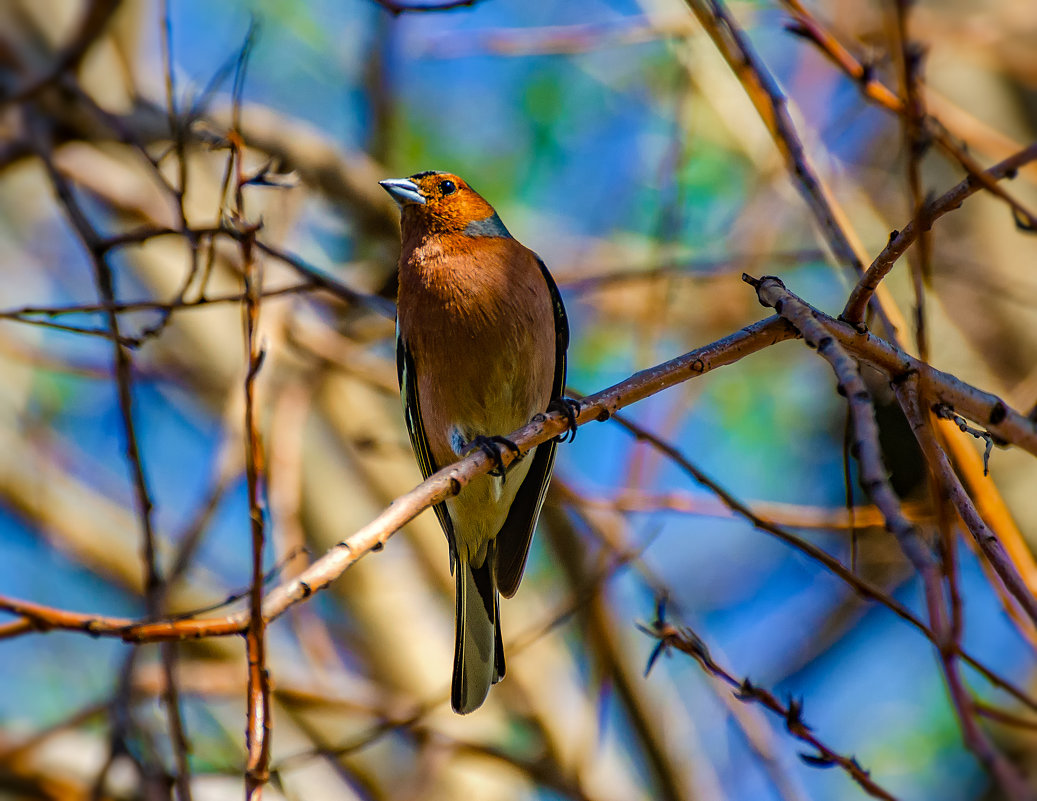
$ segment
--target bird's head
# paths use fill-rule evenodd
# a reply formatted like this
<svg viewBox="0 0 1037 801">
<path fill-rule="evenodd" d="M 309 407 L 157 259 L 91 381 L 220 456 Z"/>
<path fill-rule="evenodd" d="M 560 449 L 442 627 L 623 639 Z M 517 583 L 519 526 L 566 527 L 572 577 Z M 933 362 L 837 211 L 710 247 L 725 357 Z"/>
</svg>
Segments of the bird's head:
<svg viewBox="0 0 1037 801">
<path fill-rule="evenodd" d="M 456 174 L 427 170 L 403 179 L 388 179 L 379 182 L 400 207 L 405 239 L 412 232 L 441 234 L 456 233 L 472 236 L 485 236 L 506 237 L 510 235 L 491 205 Z"/>
</svg>

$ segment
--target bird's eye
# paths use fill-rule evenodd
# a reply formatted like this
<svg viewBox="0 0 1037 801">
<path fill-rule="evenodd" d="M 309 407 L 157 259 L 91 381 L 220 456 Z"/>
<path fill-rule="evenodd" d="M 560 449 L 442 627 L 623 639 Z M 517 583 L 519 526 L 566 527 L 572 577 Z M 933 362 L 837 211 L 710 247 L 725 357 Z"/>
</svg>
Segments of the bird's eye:
<svg viewBox="0 0 1037 801">
<path fill-rule="evenodd" d="M 453 181 L 445 180 L 439 184 L 439 188 L 443 196 L 453 194 L 457 188 Z"/>
</svg>

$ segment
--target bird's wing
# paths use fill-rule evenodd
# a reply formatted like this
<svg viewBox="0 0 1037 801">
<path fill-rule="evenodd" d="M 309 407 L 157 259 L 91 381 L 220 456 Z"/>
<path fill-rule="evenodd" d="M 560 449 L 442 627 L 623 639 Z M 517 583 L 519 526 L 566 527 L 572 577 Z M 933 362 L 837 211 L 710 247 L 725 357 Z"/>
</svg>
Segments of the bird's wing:
<svg viewBox="0 0 1037 801">
<path fill-rule="evenodd" d="M 408 434 L 422 474 L 425 480 L 439 469 L 432 457 L 421 413 L 417 378 L 414 361 L 406 344 L 397 328 L 397 362 L 398 378 Z M 453 572 L 456 555 L 455 539 L 453 525 L 445 503 L 439 503 L 434 506 L 434 510 L 448 540 L 450 548 L 451 570 Z"/>
<path fill-rule="evenodd" d="M 556 442 L 552 440 L 537 446 L 530 468 L 517 493 L 506 520 L 496 538 L 495 575 L 498 590 L 506 597 L 514 596 L 521 580 L 536 522 L 548 488 L 555 460 Z M 551 399 L 563 397 L 566 377 L 566 353 L 569 341 L 569 330 L 566 312 L 557 286 L 542 260 L 538 257 L 537 262 L 549 290 L 554 315 L 556 356 Z"/>
</svg>

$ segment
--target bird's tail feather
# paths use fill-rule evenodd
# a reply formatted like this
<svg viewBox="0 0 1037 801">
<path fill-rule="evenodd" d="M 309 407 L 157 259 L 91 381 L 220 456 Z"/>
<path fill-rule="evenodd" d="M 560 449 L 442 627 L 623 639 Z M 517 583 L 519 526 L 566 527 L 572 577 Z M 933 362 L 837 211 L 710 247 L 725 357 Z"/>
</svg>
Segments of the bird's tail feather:
<svg viewBox="0 0 1037 801">
<path fill-rule="evenodd" d="M 474 568 L 462 557 L 455 571 L 456 595 L 456 631 L 451 703 L 456 712 L 464 714 L 474 711 L 483 703 L 491 685 L 504 676 L 505 668 L 502 642 L 499 623 L 499 602 L 491 571 L 492 559 L 487 558 L 481 567 Z"/>
</svg>

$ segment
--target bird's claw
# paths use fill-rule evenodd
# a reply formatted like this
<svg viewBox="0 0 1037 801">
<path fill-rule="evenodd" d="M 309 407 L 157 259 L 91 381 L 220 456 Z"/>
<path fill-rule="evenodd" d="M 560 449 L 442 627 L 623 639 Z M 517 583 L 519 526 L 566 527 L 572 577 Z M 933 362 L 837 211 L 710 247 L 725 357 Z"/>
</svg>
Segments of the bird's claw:
<svg viewBox="0 0 1037 801">
<path fill-rule="evenodd" d="M 566 431 L 556 437 L 555 440 L 560 443 L 571 442 L 575 440 L 577 429 L 577 419 L 581 409 L 581 405 L 578 400 L 562 396 L 551 401 L 548 406 L 548 411 L 558 412 L 564 415 L 568 426 Z"/>
<path fill-rule="evenodd" d="M 512 465 L 520 459 L 522 455 L 521 449 L 515 443 L 503 436 L 488 436 L 478 435 L 469 444 L 468 451 L 478 448 L 494 462 L 495 466 L 488 474 L 505 480 L 508 468 L 505 467 L 501 451 L 502 446 L 509 449 L 515 456 Z"/>
</svg>

